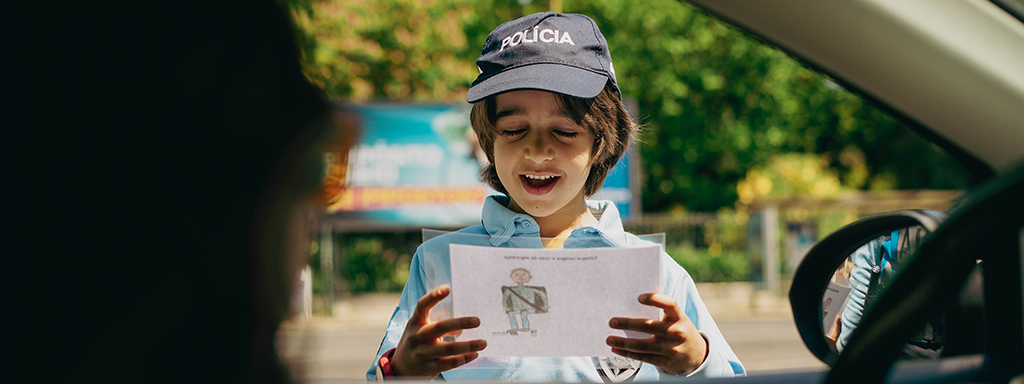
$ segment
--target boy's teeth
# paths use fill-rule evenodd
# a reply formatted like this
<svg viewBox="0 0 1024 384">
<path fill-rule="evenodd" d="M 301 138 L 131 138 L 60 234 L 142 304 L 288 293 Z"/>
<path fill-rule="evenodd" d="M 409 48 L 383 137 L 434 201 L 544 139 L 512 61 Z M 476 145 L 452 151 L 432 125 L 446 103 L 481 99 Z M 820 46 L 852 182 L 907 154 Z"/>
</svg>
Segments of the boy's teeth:
<svg viewBox="0 0 1024 384">
<path fill-rule="evenodd" d="M 537 188 L 542 188 L 550 185 L 557 182 L 558 176 L 552 175 L 544 175 L 526 174 L 522 174 L 522 180 L 526 183 L 532 187 Z"/>
</svg>

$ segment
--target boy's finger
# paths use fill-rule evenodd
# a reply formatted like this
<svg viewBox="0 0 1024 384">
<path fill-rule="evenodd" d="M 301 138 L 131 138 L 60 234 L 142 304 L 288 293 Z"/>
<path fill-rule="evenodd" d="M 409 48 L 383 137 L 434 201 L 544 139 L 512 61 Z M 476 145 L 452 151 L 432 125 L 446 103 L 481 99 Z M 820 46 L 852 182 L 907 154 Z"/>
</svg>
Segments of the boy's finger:
<svg viewBox="0 0 1024 384">
<path fill-rule="evenodd" d="M 419 299 L 416 307 L 413 313 L 410 317 L 409 323 L 414 324 L 425 324 L 428 322 L 431 309 L 439 302 L 449 295 L 451 289 L 446 285 L 441 285 L 423 296 Z"/>
<path fill-rule="evenodd" d="M 425 341 L 436 339 L 446 334 L 464 329 L 477 328 L 480 324 L 480 320 L 476 317 L 463 317 L 461 318 L 447 319 L 428 324 L 422 327 L 418 333 L 418 337 Z"/>
<path fill-rule="evenodd" d="M 637 331 L 649 334 L 656 336 L 667 337 L 671 336 L 668 331 L 672 324 L 668 322 L 649 319 L 633 318 L 622 318 L 616 317 L 609 320 L 609 326 L 614 329 Z"/>
<path fill-rule="evenodd" d="M 475 352 L 471 352 L 465 354 L 453 356 L 432 360 L 426 364 L 432 371 L 443 372 L 466 364 L 476 359 L 480 355 Z"/>
<path fill-rule="evenodd" d="M 655 293 L 646 293 L 639 296 L 638 300 L 641 304 L 658 307 L 664 311 L 664 321 L 675 321 L 685 316 L 673 298 L 666 295 Z"/>
<path fill-rule="evenodd" d="M 423 353 L 425 356 L 431 359 L 440 359 L 452 356 L 462 355 L 473 352 L 477 352 L 486 348 L 486 341 L 482 340 L 470 340 L 472 341 L 439 343 Z"/>
<path fill-rule="evenodd" d="M 675 343 L 660 341 L 655 338 L 641 339 L 624 338 L 613 336 L 609 336 L 606 340 L 606 344 L 614 348 L 620 349 L 632 352 L 645 354 L 658 355 L 666 355 L 670 353 Z"/>
</svg>

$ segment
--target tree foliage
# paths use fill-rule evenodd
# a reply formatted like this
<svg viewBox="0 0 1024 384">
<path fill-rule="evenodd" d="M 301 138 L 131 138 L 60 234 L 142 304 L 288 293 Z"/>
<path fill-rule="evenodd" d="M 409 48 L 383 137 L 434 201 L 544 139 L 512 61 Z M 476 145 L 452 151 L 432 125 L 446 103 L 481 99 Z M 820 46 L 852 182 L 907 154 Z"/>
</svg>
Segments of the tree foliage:
<svg viewBox="0 0 1024 384">
<path fill-rule="evenodd" d="M 849 189 L 964 188 L 970 183 L 966 173 L 953 159 L 913 133 L 894 118 L 783 53 L 687 5 L 669 0 L 635 2 L 566 0 L 561 11 L 587 14 L 594 18 L 609 42 L 623 96 L 637 101 L 644 130 L 639 148 L 643 159 L 643 209 L 646 213 L 671 210 L 710 211 L 736 203 L 739 183 L 756 165 L 771 164 L 780 153 L 803 153 L 818 159 Z M 501 23 L 529 13 L 547 10 L 548 2 L 538 1 L 522 5 L 515 0 L 294 0 L 291 5 L 304 47 L 307 76 L 331 96 L 357 101 L 396 101 L 464 102 L 466 89 L 478 73 L 474 63 L 489 31 Z"/>
<path fill-rule="evenodd" d="M 784 153 L 819 154 L 844 184 L 852 188 L 963 188 L 967 182 L 966 174 L 947 171 L 955 163 L 887 114 L 776 49 L 694 9 L 665 0 L 630 4 L 614 2 L 587 3 L 581 11 L 595 18 L 608 38 L 624 93 L 637 99 L 648 127 L 641 142 L 646 179 L 643 198 L 645 211 L 661 211 L 676 208 L 709 212 L 737 201 L 737 184 L 753 166 L 771 163 L 776 155 Z"/>
</svg>

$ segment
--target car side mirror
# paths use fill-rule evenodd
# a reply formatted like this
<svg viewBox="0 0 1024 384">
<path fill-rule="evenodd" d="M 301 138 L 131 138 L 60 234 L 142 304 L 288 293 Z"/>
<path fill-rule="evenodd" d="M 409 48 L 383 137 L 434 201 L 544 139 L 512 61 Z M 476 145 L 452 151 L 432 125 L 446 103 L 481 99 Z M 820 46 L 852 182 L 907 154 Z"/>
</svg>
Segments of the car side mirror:
<svg viewBox="0 0 1024 384">
<path fill-rule="evenodd" d="M 944 213 L 927 210 L 901 210 L 868 217 L 843 227 L 817 243 L 807 254 L 795 272 L 789 295 L 795 322 L 801 338 L 813 355 L 830 366 L 834 365 L 848 335 L 855 329 L 860 318 L 869 311 L 873 300 L 890 280 L 898 277 L 898 266 L 903 258 L 912 256 L 917 244 L 928 234 L 934 231 L 947 218 Z"/>
</svg>

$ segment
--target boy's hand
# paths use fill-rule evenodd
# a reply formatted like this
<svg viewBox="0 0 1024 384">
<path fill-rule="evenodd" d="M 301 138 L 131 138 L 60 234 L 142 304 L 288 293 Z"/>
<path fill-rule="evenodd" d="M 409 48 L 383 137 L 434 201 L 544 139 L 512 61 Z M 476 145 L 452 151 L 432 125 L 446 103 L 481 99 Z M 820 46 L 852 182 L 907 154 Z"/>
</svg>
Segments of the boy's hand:
<svg viewBox="0 0 1024 384">
<path fill-rule="evenodd" d="M 478 327 L 481 321 L 476 317 L 468 317 L 448 319 L 430 323 L 429 317 L 430 311 L 436 304 L 449 295 L 451 289 L 446 285 L 442 285 L 420 298 L 394 353 L 391 364 L 393 375 L 401 376 L 433 378 L 442 372 L 465 364 L 477 358 L 478 352 L 486 347 L 485 340 L 476 340 L 456 342 L 442 342 L 439 338 L 448 333 L 461 333 L 461 330 Z"/>
<path fill-rule="evenodd" d="M 841 333 L 842 323 L 842 311 L 835 318 L 834 324 L 829 333 L 824 336 L 828 339 L 832 344 L 837 346 L 837 340 Z"/>
<path fill-rule="evenodd" d="M 608 324 L 615 329 L 636 331 L 651 334 L 650 338 L 640 339 L 609 336 L 605 342 L 612 347 L 612 352 L 625 357 L 653 364 L 663 371 L 675 374 L 688 374 L 697 369 L 705 360 L 708 350 L 707 342 L 673 299 L 667 295 L 649 293 L 640 295 L 638 299 L 641 304 L 658 307 L 664 311 L 661 321 L 637 318 L 612 318 Z"/>
</svg>

